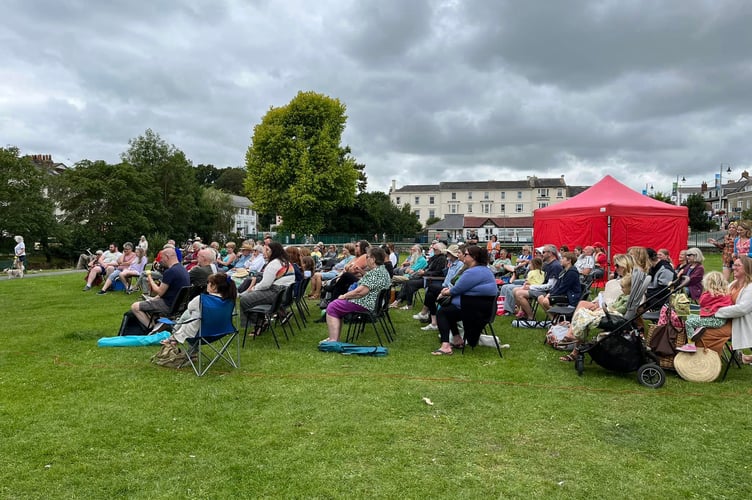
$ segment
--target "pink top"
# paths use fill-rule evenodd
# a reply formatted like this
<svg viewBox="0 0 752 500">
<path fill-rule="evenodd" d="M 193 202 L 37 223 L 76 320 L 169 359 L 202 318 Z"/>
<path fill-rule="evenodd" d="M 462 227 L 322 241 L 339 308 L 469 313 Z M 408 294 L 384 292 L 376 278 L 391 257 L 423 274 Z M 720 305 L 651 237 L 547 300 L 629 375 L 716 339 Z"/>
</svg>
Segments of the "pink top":
<svg viewBox="0 0 752 500">
<path fill-rule="evenodd" d="M 711 294 L 710 292 L 704 291 L 699 298 L 700 312 L 700 317 L 707 317 L 714 316 L 718 309 L 722 307 L 733 305 L 733 300 L 729 294 L 717 295 Z"/>
</svg>

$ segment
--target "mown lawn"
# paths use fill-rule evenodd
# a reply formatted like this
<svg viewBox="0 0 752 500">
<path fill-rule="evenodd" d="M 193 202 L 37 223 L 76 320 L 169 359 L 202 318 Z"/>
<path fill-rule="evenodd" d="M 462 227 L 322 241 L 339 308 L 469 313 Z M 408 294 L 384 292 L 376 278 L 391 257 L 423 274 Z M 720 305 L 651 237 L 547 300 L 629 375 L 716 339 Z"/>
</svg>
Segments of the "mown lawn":
<svg viewBox="0 0 752 500">
<path fill-rule="evenodd" d="M 732 369 L 725 383 L 691 384 L 670 373 L 666 386 L 654 391 L 638 385 L 634 375 L 614 375 L 588 363 L 583 378 L 558 358 L 560 353 L 542 345 L 543 331 L 511 329 L 509 318 L 499 318 L 494 327 L 510 346 L 502 359 L 489 347 L 441 358 L 428 355 L 437 345 L 436 333 L 423 333 L 408 311 L 393 312 L 399 334 L 386 358 L 348 357 L 316 351 L 317 342 L 326 336 L 323 324 L 311 325 L 277 350 L 268 334 L 248 343 L 239 371 L 221 367 L 199 380 L 191 371 L 163 369 L 148 362 L 156 347 L 99 349 L 95 340 L 116 334 L 122 315 L 135 295 L 81 293 L 82 275 L 76 274 L 0 282 L 2 341 L 0 353 L 0 493 L 3 498 L 167 498 L 184 497 L 427 498 L 556 497 L 635 498 L 748 498 L 752 493 L 752 476 L 746 450 L 752 432 L 749 415 L 751 369 Z"/>
</svg>

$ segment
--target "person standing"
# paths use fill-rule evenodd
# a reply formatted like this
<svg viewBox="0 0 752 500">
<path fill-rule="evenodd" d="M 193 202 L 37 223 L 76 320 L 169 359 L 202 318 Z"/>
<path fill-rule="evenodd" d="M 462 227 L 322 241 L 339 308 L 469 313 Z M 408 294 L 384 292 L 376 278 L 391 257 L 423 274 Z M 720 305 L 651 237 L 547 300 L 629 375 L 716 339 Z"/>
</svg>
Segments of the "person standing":
<svg viewBox="0 0 752 500">
<path fill-rule="evenodd" d="M 24 239 L 22 236 L 18 235 L 14 238 L 17 244 L 14 248 L 14 254 L 20 263 L 19 266 L 20 269 L 25 270 L 26 268 L 26 255 Z"/>
<path fill-rule="evenodd" d="M 143 251 L 143 255 L 148 257 L 148 242 L 145 236 L 141 234 L 137 247 L 142 249 Z"/>
</svg>

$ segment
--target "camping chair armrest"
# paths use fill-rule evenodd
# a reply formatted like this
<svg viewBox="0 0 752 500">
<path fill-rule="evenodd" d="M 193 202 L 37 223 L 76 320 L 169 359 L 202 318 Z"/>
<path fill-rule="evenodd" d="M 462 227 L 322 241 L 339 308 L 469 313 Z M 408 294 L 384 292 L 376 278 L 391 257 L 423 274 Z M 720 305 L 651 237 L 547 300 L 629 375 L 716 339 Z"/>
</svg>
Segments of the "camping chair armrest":
<svg viewBox="0 0 752 500">
<path fill-rule="evenodd" d="M 566 296 L 556 295 L 554 296 L 550 296 L 549 301 L 550 305 L 569 305 L 568 297 Z"/>
</svg>

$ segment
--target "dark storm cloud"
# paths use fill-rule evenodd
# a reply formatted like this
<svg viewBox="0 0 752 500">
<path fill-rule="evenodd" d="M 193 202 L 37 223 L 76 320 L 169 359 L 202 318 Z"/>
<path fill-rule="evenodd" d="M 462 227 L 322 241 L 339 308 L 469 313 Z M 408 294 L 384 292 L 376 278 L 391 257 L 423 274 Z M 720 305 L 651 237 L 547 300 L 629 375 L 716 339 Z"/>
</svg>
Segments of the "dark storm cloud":
<svg viewBox="0 0 752 500">
<path fill-rule="evenodd" d="M 130 139 L 151 127 L 195 162 L 220 166 L 241 165 L 254 127 L 270 107 L 285 105 L 299 90 L 311 90 L 338 98 L 347 106 L 348 124 L 343 141 L 350 145 L 358 161 L 366 164 L 371 189 L 386 190 L 392 177 L 400 184 L 444 181 L 565 175 L 570 184 L 591 184 L 608 172 L 640 189 L 647 181 L 666 191 L 677 174 L 692 182 L 711 181 L 720 163 L 731 163 L 737 175 L 750 165 L 751 102 L 747 96 L 752 79 L 751 3 L 743 1 L 658 2 L 622 0 L 552 2 L 470 1 L 218 1 L 50 2 L 6 2 L 0 36 L 0 127 L 3 143 L 17 145 L 26 153 L 51 153 L 70 164 L 84 158 L 116 162 Z"/>
</svg>

